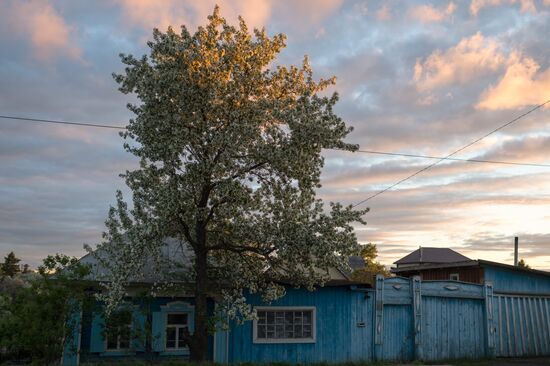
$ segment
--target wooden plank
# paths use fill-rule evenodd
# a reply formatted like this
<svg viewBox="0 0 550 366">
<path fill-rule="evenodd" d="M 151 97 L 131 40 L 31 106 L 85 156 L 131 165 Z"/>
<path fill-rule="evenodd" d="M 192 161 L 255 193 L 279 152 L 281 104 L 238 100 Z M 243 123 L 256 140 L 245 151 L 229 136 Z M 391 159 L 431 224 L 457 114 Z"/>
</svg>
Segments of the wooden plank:
<svg viewBox="0 0 550 366">
<path fill-rule="evenodd" d="M 411 283 L 412 287 L 413 313 L 413 328 L 415 349 L 414 354 L 416 359 L 422 359 L 422 346 L 421 342 L 422 332 L 422 303 L 421 284 L 421 280 L 419 276 L 414 276 Z"/>
<path fill-rule="evenodd" d="M 375 360 L 382 360 L 383 329 L 384 305 L 384 277 L 381 275 L 377 275 L 375 282 L 375 310 L 374 308 L 375 325 L 373 329 L 374 333 L 374 356 Z"/>
</svg>

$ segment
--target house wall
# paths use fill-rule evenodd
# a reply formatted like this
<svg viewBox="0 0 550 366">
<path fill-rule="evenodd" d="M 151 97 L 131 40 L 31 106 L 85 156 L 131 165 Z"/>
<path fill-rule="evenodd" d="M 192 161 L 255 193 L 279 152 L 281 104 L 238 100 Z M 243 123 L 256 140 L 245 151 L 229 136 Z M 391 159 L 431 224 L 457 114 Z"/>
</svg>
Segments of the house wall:
<svg viewBox="0 0 550 366">
<path fill-rule="evenodd" d="M 165 329 L 166 313 L 171 312 L 183 312 L 188 313 L 190 331 L 193 331 L 194 298 L 171 298 L 156 298 L 147 301 L 141 300 L 124 305 L 133 308 L 132 321 L 132 327 L 135 333 L 142 335 L 134 340 L 129 351 L 109 351 L 105 349 L 105 340 L 103 336 L 103 331 L 105 324 L 102 314 L 102 304 L 98 303 L 95 310 L 82 312 L 82 325 L 80 341 L 80 362 L 91 362 L 114 361 L 126 358 L 139 359 L 187 359 L 189 355 L 189 350 L 169 351 L 165 350 Z M 209 336 L 209 347 L 208 351 L 209 359 L 213 359 L 214 347 L 214 338 Z M 214 304 L 209 302 L 209 312 L 212 313 Z"/>
<path fill-rule="evenodd" d="M 446 268 L 426 270 L 421 272 L 421 276 L 422 280 L 450 280 L 451 274 L 455 273 L 459 273 L 459 281 L 464 282 L 482 284 L 484 279 L 483 273 L 483 269 L 479 267 L 460 267 L 458 268 Z"/>
<path fill-rule="evenodd" d="M 483 265 L 485 274 L 485 280 L 493 283 L 495 293 L 526 294 L 550 294 L 550 276 L 546 276 L 527 272 L 514 270 L 496 266 L 487 265 Z"/>
<path fill-rule="evenodd" d="M 342 287 L 325 287 L 312 292 L 302 289 L 287 289 L 287 295 L 268 306 L 311 306 L 316 308 L 316 343 L 270 344 L 261 344 L 253 343 L 253 322 L 246 322 L 242 325 L 232 324 L 231 329 L 226 337 L 228 354 L 227 361 L 231 363 L 248 362 L 275 362 L 306 363 L 360 361 L 372 360 L 373 312 L 373 291 L 361 292 L 351 290 L 349 286 Z M 249 300 L 252 305 L 259 306 L 265 305 L 258 296 L 250 296 Z M 217 350 L 221 345 L 217 341 Z"/>
</svg>

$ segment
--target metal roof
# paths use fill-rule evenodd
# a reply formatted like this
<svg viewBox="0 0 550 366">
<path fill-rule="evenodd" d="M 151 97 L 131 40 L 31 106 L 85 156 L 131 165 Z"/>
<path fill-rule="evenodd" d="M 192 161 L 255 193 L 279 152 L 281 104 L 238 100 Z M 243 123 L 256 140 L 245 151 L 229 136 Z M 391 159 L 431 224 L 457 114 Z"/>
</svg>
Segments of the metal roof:
<svg viewBox="0 0 550 366">
<path fill-rule="evenodd" d="M 396 264 L 409 264 L 432 263 L 450 263 L 470 261 L 471 259 L 449 248 L 421 247 L 404 257 L 393 263 Z"/>
<path fill-rule="evenodd" d="M 153 258 L 145 258 L 144 264 L 139 274 L 137 274 L 128 279 L 129 283 L 138 283 L 143 284 L 168 281 L 174 283 L 182 283 L 181 274 L 191 267 L 194 255 L 191 249 L 186 243 L 173 238 L 165 238 L 161 249 L 160 264 L 155 262 Z M 82 264 L 88 264 L 91 268 L 91 272 L 85 280 L 110 282 L 113 273 L 101 262 L 114 263 L 110 260 L 108 252 L 100 247 L 84 256 L 78 261 Z M 347 273 L 342 268 L 329 268 L 328 274 L 331 280 L 325 285 L 333 285 L 356 284 L 356 281 L 352 281 L 350 278 L 351 273 Z M 352 270 L 365 267 L 365 263 L 362 257 L 356 256 L 351 256 L 348 262 Z"/>
</svg>

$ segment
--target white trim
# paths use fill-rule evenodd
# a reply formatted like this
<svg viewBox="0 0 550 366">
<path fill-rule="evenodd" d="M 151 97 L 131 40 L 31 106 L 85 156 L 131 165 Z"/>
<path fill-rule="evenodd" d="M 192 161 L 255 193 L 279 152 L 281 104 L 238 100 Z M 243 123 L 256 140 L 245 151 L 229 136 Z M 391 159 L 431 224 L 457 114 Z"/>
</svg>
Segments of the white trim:
<svg viewBox="0 0 550 366">
<path fill-rule="evenodd" d="M 460 281 L 459 273 L 451 273 L 450 276 L 450 280 L 455 281 Z M 457 277 L 455 278 L 452 277 Z"/>
<path fill-rule="evenodd" d="M 180 306 L 190 308 L 192 311 L 196 307 L 188 302 L 182 301 L 172 301 L 174 302 L 170 302 L 164 305 L 161 305 L 160 308 L 165 311 L 170 311 L 170 308 L 176 307 Z"/>
<path fill-rule="evenodd" d="M 257 334 L 257 328 L 258 326 L 257 319 L 253 319 L 253 343 L 260 344 L 294 343 L 316 343 L 316 307 L 312 306 L 259 306 L 254 308 L 257 311 L 312 311 L 312 318 L 311 322 L 312 330 L 312 338 L 290 338 L 268 339 L 258 339 Z"/>
</svg>

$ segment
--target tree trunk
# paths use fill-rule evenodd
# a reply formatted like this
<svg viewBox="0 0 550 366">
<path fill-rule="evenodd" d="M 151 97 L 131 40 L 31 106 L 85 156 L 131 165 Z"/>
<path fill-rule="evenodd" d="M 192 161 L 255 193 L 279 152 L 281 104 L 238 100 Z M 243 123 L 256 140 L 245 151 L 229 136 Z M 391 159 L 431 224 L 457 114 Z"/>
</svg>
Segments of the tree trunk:
<svg viewBox="0 0 550 366">
<path fill-rule="evenodd" d="M 190 357 L 191 361 L 199 362 L 203 362 L 207 360 L 208 344 L 208 329 L 207 294 L 207 256 L 206 252 L 200 252 L 196 254 L 195 262 L 196 268 L 195 295 L 194 333 L 192 336 L 190 347 Z"/>
</svg>

